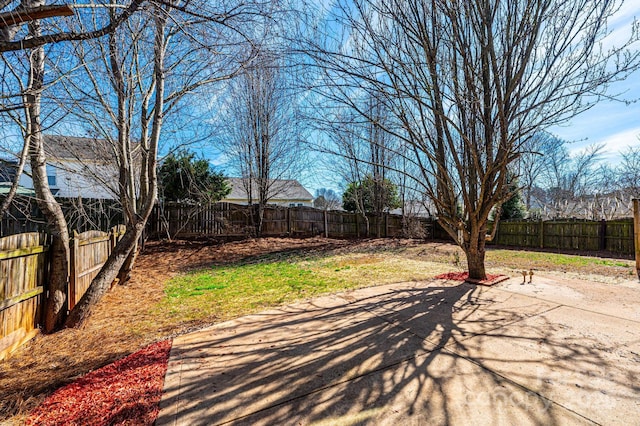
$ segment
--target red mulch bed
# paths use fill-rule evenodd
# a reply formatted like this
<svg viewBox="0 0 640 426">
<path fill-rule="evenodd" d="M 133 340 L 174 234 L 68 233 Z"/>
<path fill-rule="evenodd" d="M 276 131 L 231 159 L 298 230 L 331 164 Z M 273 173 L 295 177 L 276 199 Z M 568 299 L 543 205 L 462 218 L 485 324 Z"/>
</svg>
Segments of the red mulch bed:
<svg viewBox="0 0 640 426">
<path fill-rule="evenodd" d="M 158 405 L 161 397 L 171 344 L 169 339 L 151 345 L 122 359 L 90 373 L 70 384 L 57 390 L 29 415 L 26 425 L 152 425 L 156 419 L 159 410 Z"/>
<path fill-rule="evenodd" d="M 457 281 L 465 281 L 483 285 L 492 285 L 505 280 L 509 278 L 503 275 L 486 274 L 486 280 L 470 280 L 468 272 L 450 272 L 438 275 L 433 278 L 438 279 Z"/>
</svg>

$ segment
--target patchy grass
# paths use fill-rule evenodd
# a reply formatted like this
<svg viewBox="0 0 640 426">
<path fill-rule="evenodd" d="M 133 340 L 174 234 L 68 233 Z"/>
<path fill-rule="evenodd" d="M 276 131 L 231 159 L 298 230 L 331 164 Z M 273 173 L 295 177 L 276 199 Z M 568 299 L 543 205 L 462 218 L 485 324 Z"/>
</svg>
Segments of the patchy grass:
<svg viewBox="0 0 640 426">
<path fill-rule="evenodd" d="M 292 252 L 261 255 L 240 263 L 210 266 L 181 274 L 168 281 L 164 289 L 165 296 L 151 311 L 150 317 L 157 319 L 152 322 L 140 322 L 132 326 L 136 333 L 143 334 L 151 327 L 158 327 L 159 321 L 166 328 L 174 328 L 181 324 L 195 324 L 221 321 L 299 300 L 307 299 L 315 296 L 368 286 L 398 282 L 428 280 L 441 273 L 465 270 L 466 260 L 461 250 L 451 246 L 441 247 L 430 245 L 408 245 L 403 247 L 366 247 L 351 250 L 347 253 L 332 251 L 309 253 Z M 533 269 L 539 271 L 569 271 L 579 273 L 627 277 L 636 270 L 632 261 L 552 253 L 516 250 L 490 249 L 486 254 L 487 270 L 509 274 L 518 274 L 521 269 Z"/>
<path fill-rule="evenodd" d="M 209 319 L 224 320 L 298 300 L 303 300 L 319 295 L 367 286 L 396 282 L 428 279 L 443 271 L 452 269 L 450 265 L 404 258 L 400 253 L 381 256 L 364 253 L 343 255 L 292 257 L 285 260 L 263 257 L 256 263 L 216 266 L 189 272 L 175 277 L 166 284 L 162 301 L 154 308 L 155 314 L 172 323 L 193 323 Z"/>
<path fill-rule="evenodd" d="M 169 281 L 165 288 L 165 297 L 160 303 L 157 309 L 178 321 L 194 321 L 209 317 L 225 319 L 295 300 L 343 288 L 342 282 L 328 280 L 308 268 L 298 264 L 285 261 L 277 261 L 270 263 L 260 263 L 231 266 L 216 266 L 178 276 Z"/>
<path fill-rule="evenodd" d="M 539 270 L 585 273 L 593 273 L 605 275 L 621 276 L 628 275 L 635 272 L 635 262 L 630 260 L 618 259 L 607 259 L 595 257 L 553 253 L 498 249 L 487 251 L 486 261 L 489 268 L 494 267 L 510 268 L 516 270 L 527 268 Z"/>
</svg>

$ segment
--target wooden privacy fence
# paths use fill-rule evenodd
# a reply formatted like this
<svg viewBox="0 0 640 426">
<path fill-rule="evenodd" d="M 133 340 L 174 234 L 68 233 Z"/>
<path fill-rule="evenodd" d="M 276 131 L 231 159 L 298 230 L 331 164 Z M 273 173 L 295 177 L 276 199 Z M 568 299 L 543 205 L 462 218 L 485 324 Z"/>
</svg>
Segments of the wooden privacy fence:
<svg viewBox="0 0 640 426">
<path fill-rule="evenodd" d="M 410 235 L 420 237 L 426 237 L 431 235 L 433 223 L 425 218 L 404 218 L 400 215 L 384 214 L 380 217 L 373 215 L 363 215 L 341 211 L 327 211 L 306 207 L 293 207 L 267 206 L 263 213 L 262 236 L 300 236 L 323 235 L 330 237 L 348 238 L 357 237 L 393 237 Z M 238 237 L 255 235 L 258 218 L 257 206 L 247 206 L 228 203 L 217 203 L 211 205 L 201 206 L 178 204 L 167 204 L 163 206 L 156 206 L 147 224 L 148 236 L 155 238 L 183 238 L 221 236 Z"/>
<path fill-rule="evenodd" d="M 47 246 L 44 234 L 34 233 L 21 234 L 0 238 L 0 360 L 4 359 L 7 355 L 36 334 L 41 315 L 47 268 Z"/>
<path fill-rule="evenodd" d="M 411 236 L 434 239 L 452 240 L 450 236 L 432 219 L 403 217 L 399 215 L 385 214 L 379 218 L 374 215 L 363 215 L 341 211 L 326 211 L 305 207 L 289 207 L 269 206 L 264 210 L 262 236 L 301 236 L 322 235 L 339 238 Z M 517 247 L 581 251 L 604 251 L 626 255 L 634 255 L 633 218 L 606 221 L 564 220 L 538 221 L 500 221 L 493 244 Z M 221 236 L 246 236 L 255 235 L 255 225 L 257 221 L 257 206 L 246 206 L 227 203 L 218 203 L 206 206 L 171 204 L 155 207 L 146 230 L 151 238 L 183 238 Z"/>
<path fill-rule="evenodd" d="M 125 221 L 120 204 L 117 200 L 70 198 L 55 198 L 61 206 L 68 225 L 70 235 L 74 230 L 85 231 L 95 229 L 109 229 Z M 30 232 L 45 232 L 47 221 L 43 214 L 38 207 L 35 198 L 21 195 L 17 195 L 13 200 L 6 213 L 0 220 L 0 236 L 5 236 Z M 0 202 L 5 198 L 0 194 Z"/>
<path fill-rule="evenodd" d="M 621 254 L 630 255 L 634 254 L 634 229 L 633 218 L 608 221 L 556 220 L 548 221 L 503 221 L 499 223 L 494 243 L 500 245 L 533 248 L 583 251 L 604 251 Z"/>
<path fill-rule="evenodd" d="M 49 267 L 49 242 L 45 234 L 32 232 L 0 238 L 0 360 L 6 358 L 11 352 L 37 334 L 43 308 L 43 295 L 47 289 L 47 278 Z M 113 227 L 110 232 L 90 231 L 79 234 L 75 232 L 71 242 L 70 279 L 68 291 L 69 310 L 73 307 L 82 296 L 95 276 L 106 260 L 118 241 L 124 233 L 124 226 Z"/>
<path fill-rule="evenodd" d="M 77 303 L 84 294 L 93 280 L 108 258 L 119 240 L 124 235 L 125 227 L 122 225 L 115 227 L 109 232 L 95 231 L 87 231 L 79 234 L 74 231 L 71 243 L 69 288 L 68 295 L 68 309 L 71 310 Z"/>
</svg>

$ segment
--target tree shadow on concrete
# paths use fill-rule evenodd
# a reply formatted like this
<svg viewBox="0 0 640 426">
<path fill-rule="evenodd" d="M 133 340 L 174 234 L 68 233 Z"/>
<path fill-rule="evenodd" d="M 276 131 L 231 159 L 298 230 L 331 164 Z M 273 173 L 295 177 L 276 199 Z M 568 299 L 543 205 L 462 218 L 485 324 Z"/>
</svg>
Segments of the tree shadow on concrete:
<svg viewBox="0 0 640 426">
<path fill-rule="evenodd" d="M 384 295 L 379 290 L 363 289 L 242 318 L 189 335 L 174 343 L 159 424 L 253 424 L 430 424 L 483 423 L 554 424 L 568 421 L 585 422 L 589 416 L 634 405 L 639 393 L 632 377 L 639 373 L 632 364 L 612 365 L 610 348 L 603 348 L 598 336 L 572 335 L 550 316 L 559 305 L 462 283 L 435 281 L 427 285 L 423 283 L 387 286 Z M 622 404 L 611 408 L 611 400 Z"/>
</svg>

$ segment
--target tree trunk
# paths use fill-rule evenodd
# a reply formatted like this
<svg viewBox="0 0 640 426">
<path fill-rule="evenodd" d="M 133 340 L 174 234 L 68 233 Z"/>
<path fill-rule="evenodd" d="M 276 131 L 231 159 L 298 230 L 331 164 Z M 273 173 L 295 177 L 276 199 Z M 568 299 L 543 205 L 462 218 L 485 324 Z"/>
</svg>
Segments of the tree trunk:
<svg viewBox="0 0 640 426">
<path fill-rule="evenodd" d="M 39 47 L 32 50 L 30 57 L 30 79 L 25 97 L 30 135 L 26 136 L 30 144 L 29 151 L 33 183 L 38 205 L 46 219 L 49 230 L 53 235 L 51 266 L 48 279 L 49 283 L 45 304 L 44 321 L 44 332 L 53 332 L 62 325 L 66 313 L 69 269 L 69 237 L 66 220 L 60 206 L 52 194 L 48 182 L 46 167 L 46 161 L 40 116 L 41 104 L 41 94 L 44 83 L 44 47 Z M 32 36 L 37 36 L 41 33 L 38 21 L 29 24 L 29 31 Z"/>
<path fill-rule="evenodd" d="M 64 327 L 71 328 L 80 326 L 90 314 L 92 309 L 106 291 L 110 288 L 113 281 L 119 274 L 141 235 L 144 228 L 144 221 L 128 228 L 123 237 L 118 243 L 102 268 L 78 303 L 77 303 L 67 319 Z"/>
<path fill-rule="evenodd" d="M 152 133 L 148 152 L 145 153 L 147 159 L 145 169 L 141 170 L 141 174 L 145 174 L 148 187 L 144 199 L 140 198 L 140 210 L 136 215 L 132 214 L 125 233 L 81 299 L 76 305 L 65 323 L 65 327 L 79 327 L 90 314 L 93 308 L 118 276 L 126 277 L 133 266 L 135 259 L 133 252 L 144 231 L 148 219 L 154 207 L 157 197 L 157 184 L 156 165 L 157 148 L 163 121 L 164 109 L 164 54 L 165 38 L 164 33 L 167 17 L 167 13 L 159 7 L 155 16 L 156 30 L 154 42 L 154 54 L 155 96 Z M 133 213 L 136 200 L 126 191 L 128 187 L 124 186 L 119 189 L 126 195 L 123 199 Z M 120 163 L 121 173 L 131 167 L 131 162 Z"/>
<path fill-rule="evenodd" d="M 469 274 L 469 278 L 478 280 L 482 280 L 486 279 L 485 262 L 485 234 L 484 229 L 479 233 L 475 233 L 481 235 L 471 235 L 469 246 L 465 248 L 465 253 L 467 258 L 467 262 Z"/>
</svg>

